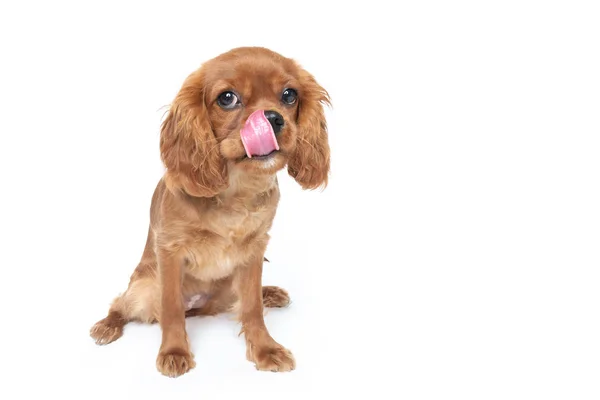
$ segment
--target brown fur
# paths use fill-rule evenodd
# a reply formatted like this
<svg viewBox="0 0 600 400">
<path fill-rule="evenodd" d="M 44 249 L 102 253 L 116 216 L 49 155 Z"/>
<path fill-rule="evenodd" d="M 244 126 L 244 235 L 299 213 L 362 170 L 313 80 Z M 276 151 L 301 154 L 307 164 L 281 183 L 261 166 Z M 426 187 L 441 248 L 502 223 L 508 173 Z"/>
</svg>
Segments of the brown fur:
<svg viewBox="0 0 600 400">
<path fill-rule="evenodd" d="M 159 371 L 168 376 L 179 376 L 195 366 L 185 327 L 185 316 L 210 315 L 233 310 L 237 313 L 247 345 L 247 356 L 260 370 L 289 371 L 296 367 L 293 355 L 270 336 L 263 319 L 263 307 L 283 307 L 289 304 L 289 296 L 285 290 L 271 286 L 262 286 L 262 266 L 272 224 L 280 196 L 276 172 L 287 166 L 289 174 L 306 190 L 326 186 L 329 169 L 329 150 L 323 104 L 329 104 L 328 94 L 311 75 L 292 60 L 263 48 L 237 48 L 210 60 L 186 79 L 175 99 L 161 128 L 160 149 L 166 171 L 156 188 L 152 199 L 147 243 L 139 264 L 131 276 L 127 290 L 113 301 L 107 317 L 94 324 L 90 333 L 99 345 L 110 343 L 122 335 L 124 326 L 128 321 L 158 322 L 162 330 L 162 342 L 156 364 Z M 239 132 L 247 117 L 257 109 L 276 110 L 284 117 L 285 125 L 277 139 L 281 149 L 267 161 L 246 159 Z M 215 100 L 224 90 L 233 90 L 242 97 L 243 106 L 233 110 L 223 110 Z M 284 105 L 279 98 L 285 88 L 296 88 L 299 97 L 295 105 Z M 185 303 L 197 297 L 198 303 Z"/>
</svg>

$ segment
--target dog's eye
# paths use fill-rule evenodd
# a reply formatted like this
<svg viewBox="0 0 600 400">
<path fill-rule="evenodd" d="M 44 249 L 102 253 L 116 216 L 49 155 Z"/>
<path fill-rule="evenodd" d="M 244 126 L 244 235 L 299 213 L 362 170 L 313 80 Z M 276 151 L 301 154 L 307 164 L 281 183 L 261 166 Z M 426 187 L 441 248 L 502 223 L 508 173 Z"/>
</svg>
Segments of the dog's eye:
<svg viewBox="0 0 600 400">
<path fill-rule="evenodd" d="M 238 99 L 237 95 L 230 91 L 227 91 L 220 94 L 217 99 L 217 104 L 218 102 L 219 106 L 225 109 L 232 109 L 236 107 L 239 103 L 239 99 Z"/>
<path fill-rule="evenodd" d="M 296 90 L 290 88 L 283 90 L 282 96 L 281 98 L 283 103 L 290 105 L 294 104 L 297 100 L 297 94 Z"/>
</svg>

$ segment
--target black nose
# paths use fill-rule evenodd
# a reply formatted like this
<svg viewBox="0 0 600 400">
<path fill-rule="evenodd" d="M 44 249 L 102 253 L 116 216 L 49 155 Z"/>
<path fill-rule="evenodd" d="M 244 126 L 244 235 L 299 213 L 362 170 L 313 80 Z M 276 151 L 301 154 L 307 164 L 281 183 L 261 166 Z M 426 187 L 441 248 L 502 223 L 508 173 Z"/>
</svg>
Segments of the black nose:
<svg viewBox="0 0 600 400">
<path fill-rule="evenodd" d="M 282 115 L 275 111 L 270 110 L 264 112 L 265 116 L 270 123 L 272 127 L 275 134 L 276 135 L 278 135 L 284 125 L 284 120 L 282 116 Z"/>
</svg>

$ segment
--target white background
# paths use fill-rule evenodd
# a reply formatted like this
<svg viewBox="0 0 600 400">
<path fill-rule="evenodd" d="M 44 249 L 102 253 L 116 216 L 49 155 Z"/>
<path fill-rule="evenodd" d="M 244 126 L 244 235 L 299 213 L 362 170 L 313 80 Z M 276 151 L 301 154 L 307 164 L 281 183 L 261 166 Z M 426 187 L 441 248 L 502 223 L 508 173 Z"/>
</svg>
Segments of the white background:
<svg viewBox="0 0 600 400">
<path fill-rule="evenodd" d="M 373 399 L 598 399 L 600 395 L 600 186 L 600 14 L 594 1 L 320 2 L 55 2 L 14 1 L 0 5 L 0 192 L 0 398 L 56 397 L 81 399 L 267 398 L 278 395 L 294 398 L 346 398 L 350 393 Z M 297 370 L 287 374 L 259 373 L 246 359 L 238 324 L 226 317 L 187 320 L 197 367 L 179 379 L 164 378 L 154 367 L 160 340 L 159 326 L 128 325 L 122 338 L 107 347 L 97 347 L 87 333 L 92 324 L 104 316 L 111 300 L 124 289 L 144 247 L 151 194 L 163 171 L 158 152 L 159 123 L 185 77 L 205 60 L 242 44 L 265 46 L 300 61 L 331 94 L 334 106 L 328 112 L 333 165 L 329 188 L 322 192 L 304 192 L 285 173 L 281 174 L 282 199 L 269 247 L 264 282 L 288 288 L 294 301 L 289 309 L 270 312 L 265 319 L 272 335 L 296 354 Z"/>
</svg>

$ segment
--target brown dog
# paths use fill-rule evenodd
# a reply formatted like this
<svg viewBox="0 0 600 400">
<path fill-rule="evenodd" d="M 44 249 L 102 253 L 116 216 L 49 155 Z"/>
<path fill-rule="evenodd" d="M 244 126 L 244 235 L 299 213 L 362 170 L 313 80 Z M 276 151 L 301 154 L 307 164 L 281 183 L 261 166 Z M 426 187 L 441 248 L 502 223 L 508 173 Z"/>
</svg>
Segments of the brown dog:
<svg viewBox="0 0 600 400">
<path fill-rule="evenodd" d="M 253 47 L 234 49 L 207 62 L 185 80 L 161 128 L 160 149 L 166 171 L 156 188 L 152 199 L 147 243 L 139 264 L 132 274 L 127 291 L 113 301 L 107 317 L 92 326 L 91 335 L 98 344 L 108 344 L 121 336 L 125 324 L 130 321 L 159 322 L 162 330 L 162 343 L 157 359 L 157 369 L 165 375 L 173 377 L 183 374 L 195 366 L 185 327 L 185 316 L 208 315 L 234 310 L 238 314 L 247 345 L 247 357 L 259 370 L 290 371 L 296 366 L 292 354 L 270 336 L 263 318 L 263 307 L 281 307 L 288 304 L 290 298 L 284 289 L 261 285 L 263 259 L 280 194 L 275 173 L 287 165 L 288 172 L 305 190 L 326 186 L 329 170 L 329 149 L 323 104 L 329 104 L 329 95 L 309 73 L 292 60 L 266 49 Z"/>
</svg>

